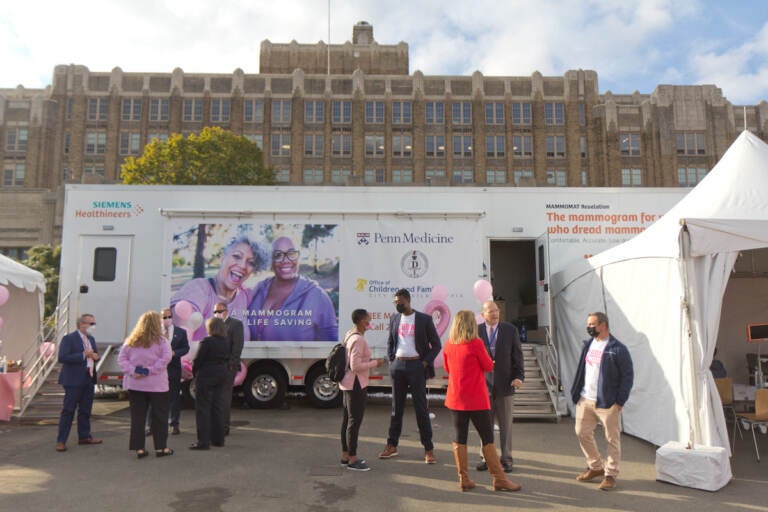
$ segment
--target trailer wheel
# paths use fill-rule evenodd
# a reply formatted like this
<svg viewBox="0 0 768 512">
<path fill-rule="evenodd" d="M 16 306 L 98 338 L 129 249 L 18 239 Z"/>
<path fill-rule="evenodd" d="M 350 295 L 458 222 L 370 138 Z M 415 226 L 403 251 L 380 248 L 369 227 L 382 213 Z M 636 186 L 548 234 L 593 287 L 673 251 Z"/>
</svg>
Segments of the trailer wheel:
<svg viewBox="0 0 768 512">
<path fill-rule="evenodd" d="M 251 407 L 258 408 L 263 408 L 276 407 L 280 405 L 284 402 L 287 389 L 286 379 L 281 368 L 273 364 L 260 364 L 250 368 L 243 384 L 243 388 L 245 399 Z"/>
<path fill-rule="evenodd" d="M 310 402 L 314 406 L 320 408 L 331 408 L 338 407 L 342 401 L 342 393 L 337 383 L 330 380 L 326 371 L 322 365 L 317 365 L 308 372 L 306 379 L 306 386 L 305 391 Z"/>
</svg>

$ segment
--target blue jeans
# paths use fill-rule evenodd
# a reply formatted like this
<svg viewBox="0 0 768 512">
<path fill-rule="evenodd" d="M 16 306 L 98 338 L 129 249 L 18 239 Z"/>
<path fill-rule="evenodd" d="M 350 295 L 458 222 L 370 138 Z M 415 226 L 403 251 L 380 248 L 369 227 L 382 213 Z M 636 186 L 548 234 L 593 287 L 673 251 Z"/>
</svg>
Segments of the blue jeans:
<svg viewBox="0 0 768 512">
<path fill-rule="evenodd" d="M 390 363 L 390 373 L 392 381 L 392 408 L 387 443 L 393 446 L 397 446 L 402 429 L 402 421 L 407 394 L 411 392 L 421 442 L 426 450 L 433 450 L 431 423 L 428 410 L 426 394 L 426 383 L 425 370 L 421 361 L 417 360 L 395 360 Z"/>
</svg>

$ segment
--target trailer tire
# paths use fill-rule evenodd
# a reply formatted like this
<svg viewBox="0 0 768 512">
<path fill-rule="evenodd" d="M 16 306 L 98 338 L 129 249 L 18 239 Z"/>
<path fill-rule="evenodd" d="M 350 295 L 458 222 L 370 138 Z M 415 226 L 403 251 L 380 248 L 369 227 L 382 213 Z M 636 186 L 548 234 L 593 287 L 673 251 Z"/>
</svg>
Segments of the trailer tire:
<svg viewBox="0 0 768 512">
<path fill-rule="evenodd" d="M 342 401 L 342 392 L 339 388 L 338 384 L 330 380 L 326 370 L 322 365 L 316 365 L 307 373 L 305 392 L 311 404 L 316 407 L 321 408 L 334 408 L 340 406 Z"/>
<path fill-rule="evenodd" d="M 248 373 L 242 386 L 245 398 L 250 406 L 256 408 L 265 408 L 278 407 L 284 403 L 287 390 L 287 384 L 285 375 L 281 368 L 274 364 L 258 364 L 249 369 Z"/>
</svg>

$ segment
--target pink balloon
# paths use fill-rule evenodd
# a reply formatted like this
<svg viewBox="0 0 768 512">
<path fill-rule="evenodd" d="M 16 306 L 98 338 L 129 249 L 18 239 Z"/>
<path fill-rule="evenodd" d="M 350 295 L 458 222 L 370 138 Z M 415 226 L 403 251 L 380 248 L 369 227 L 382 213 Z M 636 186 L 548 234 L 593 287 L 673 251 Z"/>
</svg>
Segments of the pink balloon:
<svg viewBox="0 0 768 512">
<path fill-rule="evenodd" d="M 4 286 L 0 285 L 0 306 L 4 305 L 7 301 L 9 297 L 10 294 L 8 289 Z"/>
<path fill-rule="evenodd" d="M 240 361 L 240 368 L 234 378 L 233 387 L 240 386 L 244 381 L 247 374 L 247 368 L 243 361 Z"/>
<path fill-rule="evenodd" d="M 196 330 L 202 325 L 203 321 L 203 317 L 201 313 L 196 311 L 191 313 L 187 319 L 187 323 L 192 331 Z"/>
<path fill-rule="evenodd" d="M 180 320 L 184 321 L 188 319 L 192 313 L 193 309 L 192 304 L 185 300 L 181 300 L 174 307 L 174 311 Z"/>
<path fill-rule="evenodd" d="M 492 299 L 492 294 L 493 290 L 490 282 L 484 279 L 478 279 L 474 284 L 473 289 L 474 295 L 477 300 L 481 302 Z"/>
<path fill-rule="evenodd" d="M 451 313 L 449 308 L 444 302 L 437 300 L 432 300 L 425 305 L 423 309 L 424 312 L 432 316 L 439 336 L 443 335 L 449 325 Z"/>
<path fill-rule="evenodd" d="M 182 375 L 182 380 L 188 380 L 193 378 L 192 369 L 192 362 L 185 357 L 181 357 Z"/>
<path fill-rule="evenodd" d="M 441 284 L 436 284 L 432 290 L 431 297 L 433 300 L 444 301 L 447 299 L 449 293 L 447 288 Z"/>
</svg>

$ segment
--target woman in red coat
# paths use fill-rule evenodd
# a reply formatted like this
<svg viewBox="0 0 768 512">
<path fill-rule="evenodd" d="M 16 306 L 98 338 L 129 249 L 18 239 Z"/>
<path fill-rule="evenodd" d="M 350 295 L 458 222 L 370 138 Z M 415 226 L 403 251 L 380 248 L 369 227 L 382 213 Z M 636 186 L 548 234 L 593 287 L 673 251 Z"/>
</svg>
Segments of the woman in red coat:
<svg viewBox="0 0 768 512">
<path fill-rule="evenodd" d="M 484 374 L 493 370 L 493 363 L 479 335 L 474 313 L 468 310 L 461 310 L 454 316 L 448 340 L 443 349 L 444 367 L 449 376 L 445 405 L 452 413 L 455 430 L 455 439 L 452 444 L 457 465 L 460 487 L 463 492 L 476 486 L 468 477 L 467 443 L 469 422 L 473 424 L 481 437 L 482 451 L 493 479 L 493 488 L 497 491 L 516 491 L 521 488 L 519 484 L 509 481 L 502 468 L 493 440 L 493 426 L 490 414 L 490 402 Z"/>
</svg>

